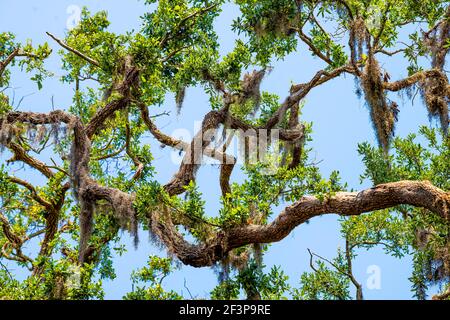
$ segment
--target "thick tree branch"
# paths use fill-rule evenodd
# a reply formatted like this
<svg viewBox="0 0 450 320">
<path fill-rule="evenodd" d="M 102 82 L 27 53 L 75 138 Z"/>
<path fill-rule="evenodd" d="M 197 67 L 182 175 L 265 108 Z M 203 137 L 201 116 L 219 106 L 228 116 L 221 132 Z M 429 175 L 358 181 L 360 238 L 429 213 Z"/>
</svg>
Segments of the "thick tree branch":
<svg viewBox="0 0 450 320">
<path fill-rule="evenodd" d="M 50 169 L 46 164 L 39 160 L 34 158 L 28 154 L 22 146 L 15 142 L 10 142 L 7 147 L 13 152 L 13 157 L 6 162 L 13 162 L 20 161 L 39 171 L 41 173 L 48 178 L 52 177 L 54 173 Z"/>
<path fill-rule="evenodd" d="M 154 123 L 150 119 L 147 107 L 140 105 L 142 118 L 150 132 L 159 142 L 166 146 L 172 147 L 181 151 L 188 151 L 194 144 L 194 148 L 203 144 L 199 141 L 195 142 L 195 140 L 189 143 L 173 138 L 161 132 Z M 220 181 L 223 195 L 224 194 L 230 191 L 229 184 L 229 179 L 235 164 L 236 159 L 226 153 L 226 147 L 221 150 L 219 150 L 208 146 L 203 149 L 203 154 L 219 161 L 221 166 Z M 187 158 L 180 170 L 186 170 L 188 176 L 193 180 L 194 167 L 190 166 L 187 170 Z M 206 128 L 202 128 L 201 133 L 207 130 Z M 181 191 L 179 187 L 176 192 Z M 200 135 L 197 135 L 197 139 L 199 139 Z M 189 181 L 186 180 L 185 183 L 189 183 Z"/>
<path fill-rule="evenodd" d="M 164 186 L 165 190 L 171 195 L 177 195 L 182 193 L 186 190 L 184 187 L 188 185 L 191 181 L 195 180 L 195 173 L 201 162 L 205 148 L 207 148 L 211 142 L 211 137 L 204 137 L 204 133 L 213 130 L 217 129 L 220 123 L 223 123 L 225 118 L 225 111 L 223 110 L 218 112 L 214 111 L 209 112 L 204 118 L 201 128 L 197 134 L 195 135 L 187 149 L 179 169 L 171 181 Z"/>
<path fill-rule="evenodd" d="M 124 58 L 122 69 L 123 69 L 122 80 L 113 86 L 113 90 L 117 92 L 120 97 L 110 102 L 104 107 L 99 109 L 86 126 L 85 131 L 88 138 L 91 139 L 98 130 L 105 126 L 105 121 L 117 111 L 125 109 L 129 104 L 132 98 L 131 95 L 131 89 L 136 86 L 139 81 L 139 70 L 133 63 L 133 58 L 129 55 Z"/>
<path fill-rule="evenodd" d="M 285 100 L 280 107 L 268 121 L 264 127 L 267 129 L 271 129 L 279 122 L 280 118 L 284 116 L 287 110 L 298 103 L 307 96 L 312 89 L 333 79 L 339 76 L 344 73 L 355 74 L 355 68 L 350 65 L 346 65 L 335 69 L 331 71 L 322 70 L 318 71 L 310 81 L 305 83 L 299 84 L 292 86 L 290 90 L 290 94 Z"/>
<path fill-rule="evenodd" d="M 154 215 L 153 228 L 163 241 L 183 263 L 197 267 L 209 266 L 223 259 L 227 253 L 233 249 L 254 243 L 270 243 L 279 241 L 286 237 L 296 227 L 314 217 L 326 214 L 336 214 L 344 216 L 357 215 L 367 212 L 389 208 L 404 204 L 425 208 L 445 219 L 450 221 L 450 194 L 436 187 L 425 181 L 401 181 L 381 185 L 358 192 L 340 192 L 322 202 L 314 196 L 306 196 L 284 209 L 274 221 L 267 225 L 248 225 L 234 228 L 220 232 L 207 243 L 199 245 L 192 245 L 184 240 L 167 218 L 163 224 Z"/>
<path fill-rule="evenodd" d="M 430 69 L 432 70 L 419 71 L 408 77 L 394 82 L 384 82 L 383 87 L 387 90 L 395 92 L 402 90 L 422 81 L 428 78 L 441 78 L 448 82 L 447 78 L 443 72 L 437 69 Z M 450 90 L 447 88 L 447 96 L 450 96 Z"/>
</svg>

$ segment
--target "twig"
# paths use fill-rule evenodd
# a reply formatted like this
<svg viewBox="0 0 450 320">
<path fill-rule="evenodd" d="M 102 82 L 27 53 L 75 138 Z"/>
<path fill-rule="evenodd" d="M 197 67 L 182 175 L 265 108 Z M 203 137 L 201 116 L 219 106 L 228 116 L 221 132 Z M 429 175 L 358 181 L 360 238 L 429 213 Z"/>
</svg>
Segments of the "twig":
<svg viewBox="0 0 450 320">
<path fill-rule="evenodd" d="M 191 300 L 194 300 L 195 299 L 191 293 L 188 287 L 187 286 L 186 278 L 184 278 L 184 287 L 188 292 L 190 296 Z"/>
<path fill-rule="evenodd" d="M 0 259 L 0 265 L 5 271 L 13 282 L 14 279 L 9 270 L 2 262 Z"/>
</svg>

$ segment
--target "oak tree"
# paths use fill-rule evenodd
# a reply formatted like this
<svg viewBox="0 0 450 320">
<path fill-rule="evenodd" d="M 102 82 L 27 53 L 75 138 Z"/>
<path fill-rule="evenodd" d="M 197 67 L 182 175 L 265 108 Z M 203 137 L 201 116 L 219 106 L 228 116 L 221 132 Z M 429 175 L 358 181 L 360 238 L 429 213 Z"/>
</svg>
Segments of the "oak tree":
<svg viewBox="0 0 450 320">
<path fill-rule="evenodd" d="M 38 46 L 18 43 L 10 32 L 0 32 L 0 146 L 2 150 L 0 173 L 0 299 L 80 299 L 103 298 L 101 279 L 111 278 L 114 273 L 111 251 L 120 247 L 120 229 L 129 231 L 138 246 L 138 229 L 147 230 L 156 244 L 167 250 L 170 258 L 150 257 L 148 265 L 131 276 L 137 287 L 125 299 L 181 299 L 180 294 L 162 288 L 162 281 L 180 263 L 196 267 L 214 267 L 220 271 L 219 283 L 210 294 L 213 299 L 247 298 L 252 299 L 340 299 L 363 298 L 362 285 L 351 270 L 358 250 L 379 246 L 392 256 L 413 255 L 412 287 L 417 298 L 425 299 L 430 285 L 441 284 L 436 300 L 450 298 L 450 141 L 448 135 L 450 87 L 446 65 L 450 42 L 450 4 L 441 0 L 233 0 L 241 13 L 231 26 L 237 35 L 234 50 L 221 56 L 214 24 L 226 1 L 170 0 L 145 0 L 149 11 L 142 14 L 142 29 L 122 34 L 111 33 L 106 12 L 91 13 L 85 7 L 79 24 L 63 36 L 48 32 L 49 42 Z M 300 117 L 306 96 L 317 88 L 344 75 L 356 84 L 355 93 L 365 101 L 378 145 L 361 142 L 357 149 L 366 168 L 361 178 L 374 186 L 360 191 L 349 190 L 337 171 L 324 178 L 311 156 L 310 140 L 313 126 Z M 280 266 L 265 271 L 263 258 L 271 243 L 281 241 L 300 225 L 317 216 L 339 214 L 345 246 L 331 259 L 310 250 L 310 272 L 302 274 L 298 288 L 291 288 Z M 53 53 L 50 46 L 59 47 L 64 73 L 60 80 L 73 92 L 73 103 L 44 113 L 32 112 L 33 105 L 16 109 L 11 96 L 10 72 L 26 72 L 42 91 L 47 77 L 55 76 L 43 64 Z M 158 108 L 171 93 L 180 112 L 188 87 L 202 87 L 210 98 L 199 131 L 191 141 L 183 141 L 156 126 L 155 117 L 162 116 Z M 323 66 L 308 82 L 292 84 L 284 98 L 262 90 L 260 85 L 272 70 L 273 62 L 296 52 L 302 43 Z M 412 129 L 408 137 L 394 137 L 395 128 L 402 105 L 398 92 L 409 101 L 419 94 L 431 120 L 438 124 Z M 218 162 L 220 184 L 219 213 L 207 213 L 196 177 L 205 157 Z M 152 152 L 145 135 L 183 155 L 183 161 L 170 181 L 157 181 L 153 175 L 164 168 L 154 167 Z M 228 149 L 230 132 L 247 132 L 240 142 L 247 152 L 242 166 Z M 393 78 L 379 61 L 399 57 L 409 62 L 402 78 Z M 43 182 L 36 186 L 13 168 L 32 168 Z M 5 262 L 28 269 L 28 277 L 21 282 Z M 245 174 L 245 182 L 237 183 L 230 178 L 235 169 Z M 23 249 L 31 242 L 39 242 L 39 250 L 30 254 Z M 109 165 L 122 168 L 111 172 Z"/>
</svg>

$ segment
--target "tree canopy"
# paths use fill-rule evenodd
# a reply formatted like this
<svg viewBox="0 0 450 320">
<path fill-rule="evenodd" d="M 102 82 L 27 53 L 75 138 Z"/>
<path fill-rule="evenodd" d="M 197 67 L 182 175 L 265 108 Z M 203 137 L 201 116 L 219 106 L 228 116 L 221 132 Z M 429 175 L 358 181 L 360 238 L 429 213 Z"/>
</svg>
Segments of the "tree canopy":
<svg viewBox="0 0 450 320">
<path fill-rule="evenodd" d="M 218 282 L 208 299 L 364 299 L 361 281 L 355 277 L 352 267 L 359 249 L 382 248 L 388 256 L 413 256 L 412 290 L 418 299 L 427 299 L 430 286 L 440 286 L 435 299 L 450 299 L 450 140 L 448 136 L 450 89 L 446 62 L 450 48 L 450 1 L 434 0 L 232 0 L 241 12 L 231 27 L 238 36 L 233 50 L 222 56 L 215 23 L 227 1 L 170 0 L 145 0 L 148 10 L 142 13 L 142 29 L 117 35 L 110 30 L 107 12 L 82 11 L 80 23 L 61 37 L 47 31 L 49 44 L 19 43 L 11 32 L 0 32 L 0 299 L 101 299 L 104 295 L 101 281 L 115 277 L 112 251 L 122 251 L 120 230 L 129 231 L 138 247 L 138 229 L 147 230 L 155 244 L 167 251 L 168 257 L 149 256 L 148 265 L 130 275 L 135 288 L 124 299 L 181 299 L 180 293 L 164 288 L 162 280 L 181 264 L 197 267 L 214 267 L 218 272 Z M 365 101 L 378 144 L 361 142 L 357 149 L 365 168 L 360 180 L 368 181 L 373 187 L 357 191 L 349 188 L 337 171 L 324 178 L 311 153 L 311 132 L 315 126 L 301 117 L 309 92 L 344 75 L 355 82 L 354 94 Z M 272 243 L 281 241 L 300 225 L 320 215 L 338 214 L 345 246 L 331 259 L 310 250 L 310 271 L 303 274 L 297 287 L 289 285 L 282 266 L 264 270 L 264 255 Z M 72 104 L 42 114 L 13 105 L 11 72 L 25 72 L 40 90 L 45 90 L 45 79 L 56 75 L 44 63 L 53 53 L 51 47 L 58 46 L 64 74 L 59 78 L 74 92 Z M 156 126 L 155 117 L 173 117 L 159 109 L 170 94 L 181 113 L 186 92 L 187 87 L 201 87 L 209 96 L 200 128 L 191 141 L 184 141 Z M 284 98 L 261 89 L 261 84 L 272 70 L 274 62 L 298 51 L 299 43 L 307 46 L 309 53 L 324 65 L 307 83 L 293 83 Z M 214 160 L 221 175 L 217 182 L 221 191 L 218 213 L 206 212 L 201 188 L 195 180 L 206 158 Z M 407 137 L 394 136 L 403 100 L 412 100 L 419 95 L 432 123 L 413 129 Z M 154 166 L 153 152 L 144 138 L 149 135 L 162 146 L 179 151 L 184 159 L 170 181 L 157 181 L 154 173 L 165 169 Z M 379 61 L 400 57 L 408 62 L 403 78 L 394 79 Z M 229 145 L 236 135 L 246 155 L 241 165 Z M 27 270 L 26 280 L 20 280 L 8 267 L 11 263 Z M 20 171 L 30 167 L 43 183 L 33 184 Z M 238 169 L 246 176 L 241 184 L 230 177 Z M 39 251 L 28 253 L 24 248 L 38 242 Z"/>
</svg>

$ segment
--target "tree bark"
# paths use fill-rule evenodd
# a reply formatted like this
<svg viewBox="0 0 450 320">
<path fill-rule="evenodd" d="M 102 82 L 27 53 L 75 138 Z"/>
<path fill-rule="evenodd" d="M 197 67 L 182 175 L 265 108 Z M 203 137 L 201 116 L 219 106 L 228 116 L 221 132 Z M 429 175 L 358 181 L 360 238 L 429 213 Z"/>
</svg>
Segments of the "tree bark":
<svg viewBox="0 0 450 320">
<path fill-rule="evenodd" d="M 404 204 L 425 208 L 449 222 L 450 194 L 434 186 L 427 181 L 400 181 L 380 185 L 358 192 L 339 192 L 322 202 L 314 196 L 305 196 L 293 204 L 285 208 L 274 221 L 267 225 L 246 225 L 218 232 L 216 236 L 208 243 L 197 245 L 188 244 L 175 229 L 170 220 L 164 219 L 164 223 L 155 220 L 153 229 L 174 254 L 185 264 L 197 267 L 210 266 L 223 259 L 226 254 L 233 249 L 255 243 L 270 243 L 277 242 L 285 238 L 296 227 L 314 217 L 329 214 L 337 214 L 343 216 L 359 215 L 367 212 L 389 208 Z"/>
</svg>

